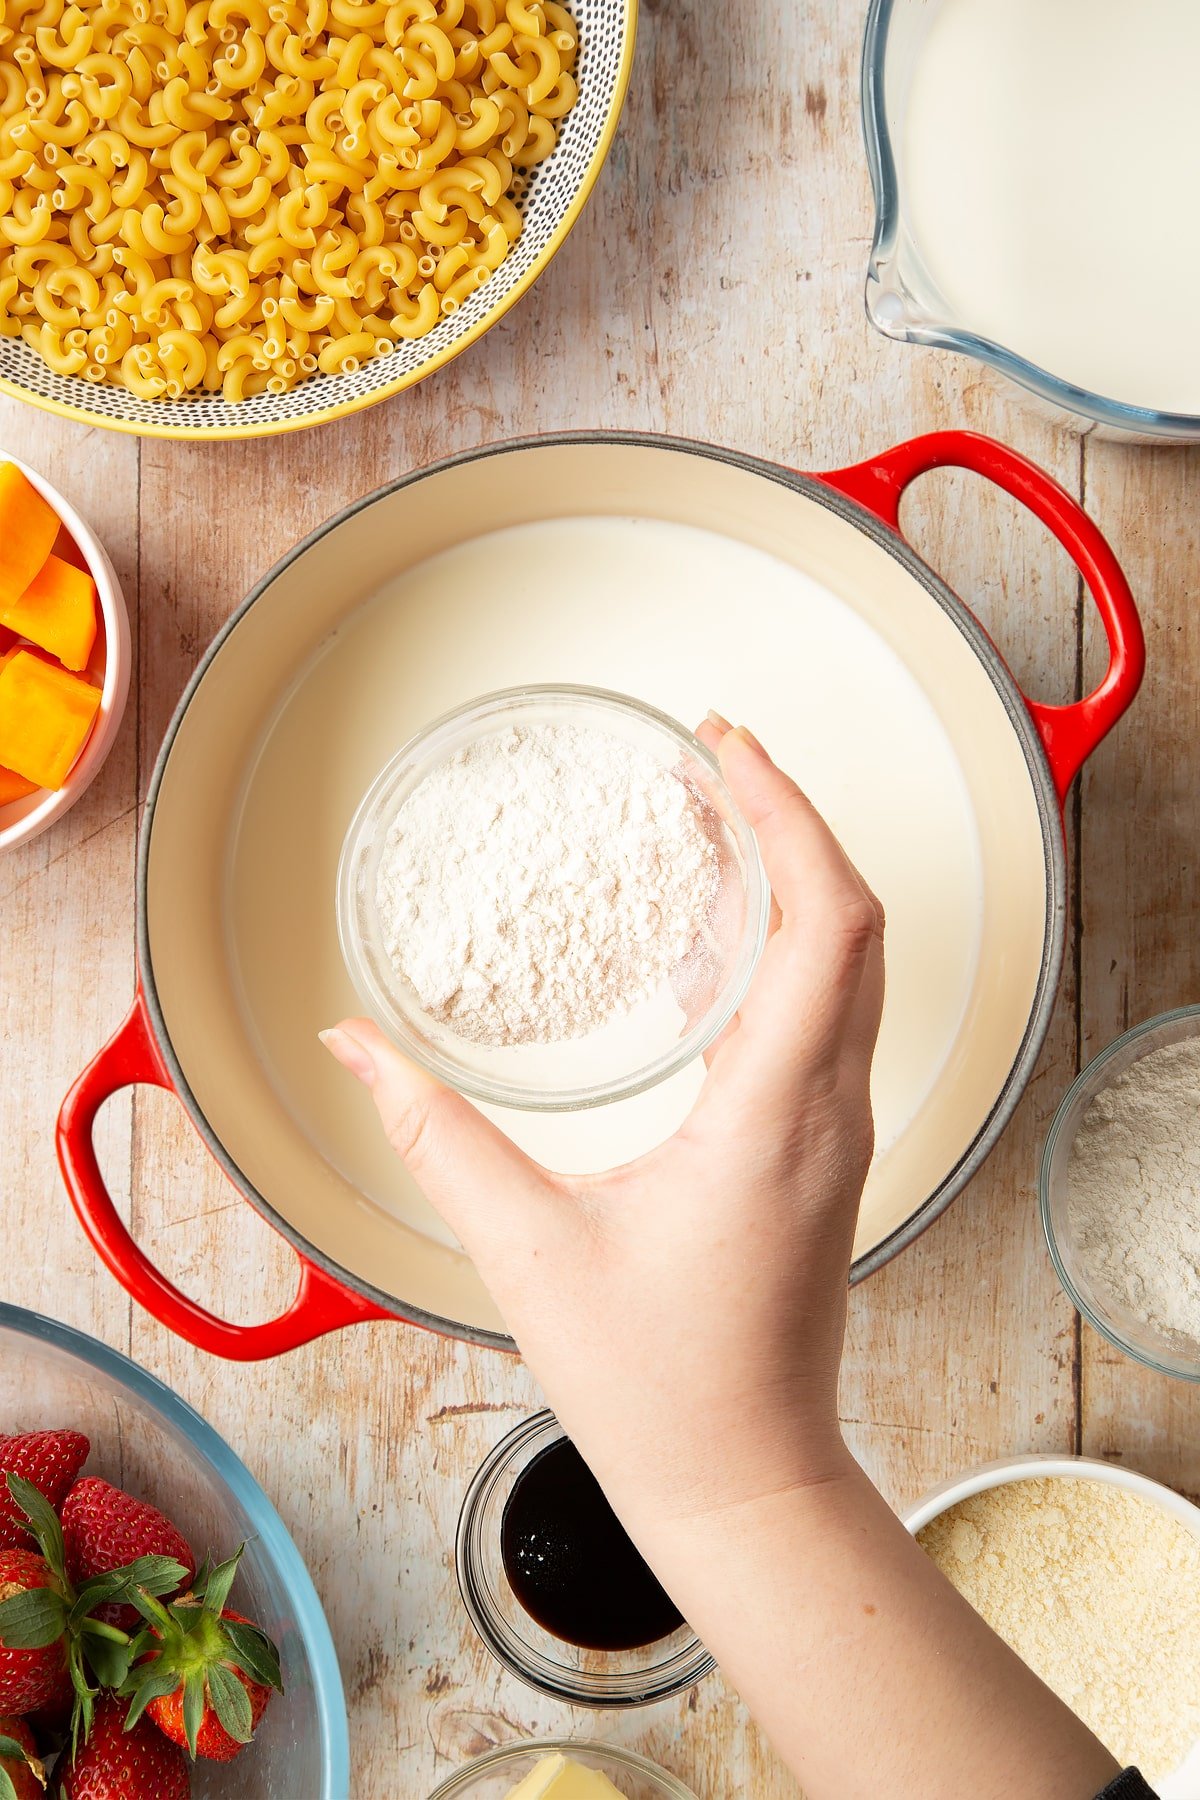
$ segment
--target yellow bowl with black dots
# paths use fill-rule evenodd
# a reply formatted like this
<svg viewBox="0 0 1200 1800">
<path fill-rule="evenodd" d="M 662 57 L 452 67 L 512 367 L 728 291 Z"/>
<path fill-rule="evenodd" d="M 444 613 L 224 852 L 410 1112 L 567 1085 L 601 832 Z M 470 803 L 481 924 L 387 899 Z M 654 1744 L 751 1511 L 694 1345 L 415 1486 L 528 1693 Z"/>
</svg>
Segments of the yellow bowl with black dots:
<svg viewBox="0 0 1200 1800">
<path fill-rule="evenodd" d="M 490 277 L 423 336 L 398 340 L 391 352 L 344 373 L 313 373 L 284 393 L 261 392 L 235 402 L 217 393 L 171 398 L 140 399 L 124 386 L 56 372 L 19 336 L 0 336 L 0 391 L 67 418 L 147 437 L 233 439 L 275 435 L 341 419 L 406 389 L 449 362 L 497 322 L 544 271 L 575 223 L 598 176 L 615 133 L 633 65 L 638 0 L 571 0 L 570 9 L 578 27 L 579 49 L 574 72 L 579 96 L 563 119 L 553 151 L 529 171 L 515 171 L 510 196 L 523 217 L 521 234 Z"/>
</svg>

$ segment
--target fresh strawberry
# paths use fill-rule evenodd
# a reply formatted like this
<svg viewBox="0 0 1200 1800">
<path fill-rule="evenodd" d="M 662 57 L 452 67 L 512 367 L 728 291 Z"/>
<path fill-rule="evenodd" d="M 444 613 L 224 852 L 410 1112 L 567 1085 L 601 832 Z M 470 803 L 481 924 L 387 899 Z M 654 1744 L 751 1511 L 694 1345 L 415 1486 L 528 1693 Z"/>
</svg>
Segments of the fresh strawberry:
<svg viewBox="0 0 1200 1800">
<path fill-rule="evenodd" d="M 74 1756 L 65 1752 L 57 1765 L 53 1793 L 57 1800 L 189 1800 L 190 1779 L 186 1756 L 143 1719 L 130 1732 L 125 1729 L 125 1705 L 113 1695 L 106 1693 L 97 1701 L 91 1735 Z"/>
<path fill-rule="evenodd" d="M 11 1473 L 5 1477 L 6 1491 L 28 1522 L 31 1548 L 0 1551 L 0 1712 L 27 1712 L 62 1703 L 64 1672 L 73 1692 L 70 1721 L 73 1746 L 90 1731 L 94 1703 L 100 1687 L 118 1687 L 127 1676 L 136 1653 L 130 1635 L 94 1617 L 98 1607 L 116 1602 L 158 1604 L 146 1597 L 176 1592 L 187 1571 L 174 1559 L 150 1555 L 76 1585 L 68 1577 L 62 1527 L 48 1500 L 33 1484 Z"/>
<path fill-rule="evenodd" d="M 0 1717 L 0 1800 L 43 1800 L 46 1783 L 44 1766 L 38 1757 L 36 1739 L 25 1720 L 15 1717 Z"/>
<path fill-rule="evenodd" d="M 0 1605 L 6 1612 L 0 1623 L 0 1713 L 25 1713 L 47 1704 L 59 1691 L 68 1660 L 65 1589 L 46 1559 L 32 1548 L 0 1550 Z"/>
<path fill-rule="evenodd" d="M 163 1733 L 195 1757 L 229 1762 L 251 1741 L 273 1689 L 282 1691 L 278 1652 L 265 1632 L 225 1605 L 244 1547 L 225 1563 L 201 1572 L 191 1592 L 167 1604 L 140 1593 L 135 1598 L 151 1629 L 137 1644 L 146 1651 L 119 1691 L 132 1700 L 127 1723 L 137 1722 L 145 1711 Z"/>
<path fill-rule="evenodd" d="M 143 1555 L 165 1556 L 181 1564 L 186 1572 L 180 1586 L 187 1586 L 195 1576 L 196 1564 L 192 1551 L 180 1533 L 158 1509 L 123 1492 L 98 1477 L 85 1477 L 73 1486 L 62 1509 L 61 1517 L 69 1578 L 77 1583 L 127 1565 Z M 123 1604 L 101 1608 L 95 1616 L 132 1634 L 141 1628 L 141 1620 L 135 1608 Z"/>
<path fill-rule="evenodd" d="M 77 1432 L 68 1430 L 50 1430 L 0 1437 L 0 1548 L 28 1548 L 29 1536 L 23 1516 L 11 1498 L 3 1477 L 11 1472 L 28 1481 L 42 1493 L 57 1513 L 90 1451 L 89 1439 Z"/>
<path fill-rule="evenodd" d="M 187 1677 L 171 1693 L 153 1698 L 147 1704 L 147 1714 L 167 1737 L 179 1746 L 188 1746 L 194 1756 L 217 1761 L 229 1761 L 239 1754 L 256 1730 L 270 1697 L 271 1687 L 254 1681 L 230 1658 L 237 1653 L 219 1642 L 213 1646 L 218 1668 L 210 1664 L 205 1671 L 207 1684 L 203 1691 L 203 1707 L 193 1747 L 189 1743 L 185 1709 Z M 249 1701 L 248 1721 L 235 1700 L 230 1721 L 236 1732 L 246 1732 L 245 1736 L 231 1735 L 218 1716 L 214 1697 L 227 1673 L 241 1684 Z M 248 1626 L 250 1622 L 242 1615 L 226 1607 L 219 1616 L 222 1621 Z"/>
</svg>

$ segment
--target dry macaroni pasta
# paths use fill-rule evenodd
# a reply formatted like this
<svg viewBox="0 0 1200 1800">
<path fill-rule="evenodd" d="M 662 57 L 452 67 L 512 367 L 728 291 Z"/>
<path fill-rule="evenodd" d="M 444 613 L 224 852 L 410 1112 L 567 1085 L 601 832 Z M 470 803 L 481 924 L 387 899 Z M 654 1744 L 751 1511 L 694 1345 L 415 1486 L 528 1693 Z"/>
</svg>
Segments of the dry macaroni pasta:
<svg viewBox="0 0 1200 1800">
<path fill-rule="evenodd" d="M 522 225 L 511 195 L 514 175 L 546 157 L 575 98 L 576 27 L 569 12 L 549 0 L 0 0 L 0 335 L 20 335 L 57 372 L 124 386 L 143 400 L 219 390 L 229 402 L 262 392 L 282 393 L 313 372 L 350 372 L 452 313 L 503 262 Z"/>
</svg>

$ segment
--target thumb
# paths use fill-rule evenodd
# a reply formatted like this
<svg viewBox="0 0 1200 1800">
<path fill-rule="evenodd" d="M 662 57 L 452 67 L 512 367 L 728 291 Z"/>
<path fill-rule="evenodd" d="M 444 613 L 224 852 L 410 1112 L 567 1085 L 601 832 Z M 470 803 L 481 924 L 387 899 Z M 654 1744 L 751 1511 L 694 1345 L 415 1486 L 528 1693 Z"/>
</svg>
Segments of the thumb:
<svg viewBox="0 0 1200 1800">
<path fill-rule="evenodd" d="M 322 1043 L 372 1094 L 389 1142 L 434 1208 L 441 1214 L 472 1258 L 496 1239 L 526 1229 L 549 1192 L 549 1176 L 467 1100 L 405 1057 L 372 1022 L 353 1018 L 319 1034 Z"/>
</svg>

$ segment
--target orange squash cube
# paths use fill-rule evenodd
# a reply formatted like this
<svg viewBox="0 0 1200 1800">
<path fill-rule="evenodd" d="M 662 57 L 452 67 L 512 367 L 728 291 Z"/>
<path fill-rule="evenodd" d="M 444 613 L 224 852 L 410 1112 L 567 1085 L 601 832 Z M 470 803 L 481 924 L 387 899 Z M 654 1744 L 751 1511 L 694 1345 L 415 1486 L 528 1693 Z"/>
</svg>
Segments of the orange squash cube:
<svg viewBox="0 0 1200 1800">
<path fill-rule="evenodd" d="M 58 534 L 60 522 L 54 510 L 13 462 L 0 463 L 0 607 L 8 605 L 26 590 L 50 554 Z"/>
<path fill-rule="evenodd" d="M 89 574 L 51 553 L 25 591 L 11 603 L 0 602 L 0 623 L 57 657 L 69 669 L 79 671 L 86 667 L 95 639 L 97 627 L 97 587 Z"/>
<path fill-rule="evenodd" d="M 23 798 L 32 793 L 38 791 L 38 784 L 9 769 L 0 766 L 0 808 L 7 806 L 11 802 Z"/>
<path fill-rule="evenodd" d="M 11 651 L 0 666 L 0 764 L 40 786 L 55 789 L 61 787 L 89 733 L 100 705 L 101 693 L 86 680 L 25 648 Z"/>
</svg>

